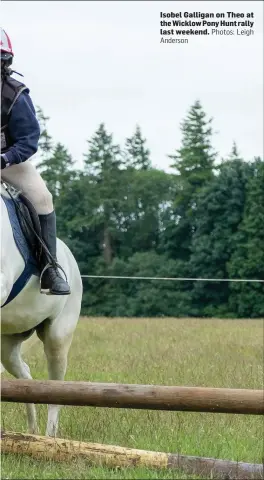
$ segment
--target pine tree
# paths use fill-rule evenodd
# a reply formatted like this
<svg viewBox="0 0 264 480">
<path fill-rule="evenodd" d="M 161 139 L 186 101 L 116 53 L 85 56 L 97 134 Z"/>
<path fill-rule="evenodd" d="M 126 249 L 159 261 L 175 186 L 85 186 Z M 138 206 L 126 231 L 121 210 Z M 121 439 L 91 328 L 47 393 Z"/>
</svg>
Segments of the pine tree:
<svg viewBox="0 0 264 480">
<path fill-rule="evenodd" d="M 236 235 L 243 216 L 246 192 L 246 186 L 252 171 L 251 166 L 240 159 L 229 160 L 222 164 L 218 174 L 200 193 L 197 198 L 197 209 L 195 217 L 195 229 L 191 246 L 190 269 L 194 277 L 213 278 L 228 278 L 227 264 L 237 247 Z M 217 316 L 229 313 L 236 314 L 234 310 L 230 312 L 228 305 L 230 286 L 228 282 L 220 283 L 219 282 L 194 282 L 192 295 L 194 308 L 196 308 L 197 314 L 211 316 Z"/>
<path fill-rule="evenodd" d="M 239 159 L 240 157 L 240 155 L 238 150 L 237 145 L 235 141 L 233 141 L 232 148 L 229 156 L 229 160 Z"/>
<path fill-rule="evenodd" d="M 142 170 L 149 170 L 151 167 L 150 152 L 146 145 L 146 139 L 144 139 L 140 128 L 137 124 L 135 134 L 131 137 L 126 139 L 125 146 L 125 156 L 126 166 Z"/>
<path fill-rule="evenodd" d="M 252 165 L 253 173 L 248 182 L 244 216 L 237 234 L 237 247 L 233 254 L 228 266 L 229 275 L 234 278 L 251 279 L 264 279 L 264 177 L 264 161 L 257 157 Z M 264 317 L 264 283 L 244 283 L 233 283 L 230 287 L 232 293 L 230 296 L 230 304 L 231 308 L 237 311 L 238 316 L 243 317 Z"/>
<path fill-rule="evenodd" d="M 190 256 L 190 246 L 195 228 L 194 223 L 194 216 L 196 208 L 197 195 L 208 182 L 213 179 L 214 175 L 213 171 L 216 155 L 213 151 L 211 144 L 212 129 L 211 125 L 212 119 L 207 120 L 205 114 L 199 101 L 196 101 L 190 110 L 185 120 L 181 123 L 182 139 L 182 147 L 173 154 L 168 157 L 174 160 L 171 167 L 177 171 L 174 177 L 177 190 L 171 216 L 163 236 L 163 247 L 169 254 L 173 258 L 188 260 Z"/>
<path fill-rule="evenodd" d="M 89 148 L 88 153 L 84 155 L 84 171 L 93 178 L 95 182 L 101 183 L 111 172 L 118 169 L 122 164 L 122 160 L 119 146 L 114 144 L 113 143 L 113 135 L 107 133 L 104 123 L 101 123 L 91 140 L 88 141 Z"/>
<path fill-rule="evenodd" d="M 53 153 L 49 155 L 49 157 L 45 158 L 40 162 L 38 166 L 41 170 L 41 174 L 54 198 L 58 197 L 62 192 L 63 190 L 67 188 L 67 183 L 72 179 L 73 179 L 76 173 L 73 169 L 74 163 L 71 156 L 66 149 L 61 143 L 57 143 L 54 148 Z"/>
<path fill-rule="evenodd" d="M 113 258 L 113 244 L 116 228 L 118 214 L 120 207 L 120 200 L 123 198 L 121 193 L 122 187 L 121 175 L 122 159 L 119 145 L 114 145 L 112 134 L 108 134 L 103 123 L 101 123 L 91 140 L 88 141 L 89 148 L 88 152 L 84 157 L 84 164 L 85 180 L 97 206 L 95 209 L 93 223 L 101 227 L 102 235 L 101 242 L 104 258 L 106 265 L 110 265 Z"/>
<path fill-rule="evenodd" d="M 173 160 L 171 168 L 176 169 L 177 173 L 180 177 L 184 185 L 188 184 L 188 196 L 195 192 L 205 184 L 208 180 L 212 179 L 214 163 L 216 155 L 213 151 L 211 143 L 212 131 L 211 123 L 213 119 L 206 120 L 206 115 L 199 101 L 196 101 L 190 110 L 185 120 L 181 123 L 182 139 L 182 146 L 176 153 L 168 156 Z"/>
</svg>

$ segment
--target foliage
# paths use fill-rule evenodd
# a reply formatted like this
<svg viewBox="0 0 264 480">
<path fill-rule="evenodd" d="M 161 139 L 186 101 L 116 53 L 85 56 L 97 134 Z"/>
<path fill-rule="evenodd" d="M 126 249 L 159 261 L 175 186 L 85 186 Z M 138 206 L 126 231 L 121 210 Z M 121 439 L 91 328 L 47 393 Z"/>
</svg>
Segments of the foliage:
<svg viewBox="0 0 264 480">
<path fill-rule="evenodd" d="M 213 179 L 213 171 L 215 156 L 211 143 L 212 130 L 211 125 L 212 119 L 207 120 L 205 114 L 199 101 L 196 101 L 189 111 L 181 125 L 182 139 L 182 144 L 175 154 L 168 155 L 173 161 L 171 167 L 176 170 L 175 177 L 175 182 L 177 187 L 177 191 L 174 199 L 173 215 L 168 224 L 163 236 L 164 248 L 172 258 L 181 258 L 188 262 L 191 252 L 191 246 L 194 229 L 194 222 L 195 212 L 197 207 L 196 202 L 197 196 L 202 188 L 208 182 Z"/>
<path fill-rule="evenodd" d="M 195 101 L 181 125 L 182 139 L 181 144 L 170 157 L 172 161 L 172 174 L 152 167 L 150 151 L 139 124 L 131 136 L 126 138 L 123 148 L 115 142 L 113 136 L 102 122 L 87 143 L 87 149 L 83 158 L 83 168 L 77 169 L 71 155 L 61 143 L 54 143 L 47 129 L 48 117 L 38 108 L 38 116 L 41 126 L 40 161 L 38 166 L 53 196 L 57 215 L 58 236 L 71 248 L 77 260 L 82 274 L 134 277 L 173 277 L 219 279 L 238 278 L 264 279 L 264 273 L 264 163 L 260 157 L 249 163 L 239 156 L 237 144 L 233 143 L 230 155 L 219 160 L 212 146 L 212 119 L 208 119 L 199 101 Z M 122 316 L 200 316 L 249 317 L 256 318 L 264 316 L 264 291 L 262 283 L 246 283 L 195 281 L 96 279 L 84 278 L 83 313 L 91 315 Z"/>
<path fill-rule="evenodd" d="M 264 279 L 264 162 L 258 157 L 252 165 L 253 172 L 248 182 L 244 209 L 244 213 L 239 230 L 236 236 L 236 247 L 228 265 L 228 273 L 230 277 L 254 279 Z M 264 283 L 241 283 L 233 284 L 231 288 L 231 294 L 229 298 L 230 308 L 237 312 L 237 316 L 258 317 L 264 317 Z"/>
</svg>

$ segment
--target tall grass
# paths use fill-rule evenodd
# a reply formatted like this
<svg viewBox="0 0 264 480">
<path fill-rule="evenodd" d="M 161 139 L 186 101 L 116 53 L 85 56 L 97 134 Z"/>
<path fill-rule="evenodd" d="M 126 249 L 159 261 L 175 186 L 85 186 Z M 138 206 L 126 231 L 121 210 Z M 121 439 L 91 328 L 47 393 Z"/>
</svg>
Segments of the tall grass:
<svg viewBox="0 0 264 480">
<path fill-rule="evenodd" d="M 159 319 L 129 319 L 81 318 L 76 332 L 69 357 L 67 380 L 215 387 L 259 389 L 263 387 L 263 321 L 257 320 Z M 120 445 L 128 447 L 218 458 L 255 463 L 261 463 L 263 455 L 263 425 L 261 417 L 246 415 L 170 412 L 80 407 L 64 407 L 61 412 L 59 436 L 86 441 Z M 84 463 L 72 465 L 39 462 L 6 454 L 2 461 L 2 478 L 176 478 L 175 473 L 166 471 L 161 473 L 149 470 L 109 471 L 99 468 L 87 469 Z M 5 430 L 26 431 L 25 407 L 18 404 L 2 404 L 2 426 Z M 32 376 L 37 379 L 47 378 L 45 358 L 39 340 L 25 355 L 25 360 L 30 364 Z M 42 435 L 45 430 L 47 407 L 39 405 L 38 410 Z M 179 473 L 179 478 L 185 478 Z"/>
</svg>

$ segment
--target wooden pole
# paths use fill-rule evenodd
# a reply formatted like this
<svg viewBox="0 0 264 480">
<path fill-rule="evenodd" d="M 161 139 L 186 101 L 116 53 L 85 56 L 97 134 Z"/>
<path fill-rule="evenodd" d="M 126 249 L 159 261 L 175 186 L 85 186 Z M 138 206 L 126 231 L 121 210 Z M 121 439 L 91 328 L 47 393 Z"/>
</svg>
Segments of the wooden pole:
<svg viewBox="0 0 264 480">
<path fill-rule="evenodd" d="M 188 387 L 125 384 L 58 381 L 22 380 L 2 380 L 1 385 L 1 401 L 6 402 L 17 402 L 41 404 L 49 404 L 103 407 L 179 411 L 225 413 L 264 415 L 264 390 L 258 390 Z"/>
<path fill-rule="evenodd" d="M 1 451 L 4 453 L 12 453 L 25 454 L 39 459 L 61 461 L 71 461 L 77 458 L 84 459 L 90 465 L 110 467 L 143 467 L 159 469 L 176 469 L 190 474 L 199 475 L 203 478 L 222 479 L 251 480 L 259 480 L 264 478 L 263 473 L 263 465 L 191 456 L 126 448 L 123 447 L 82 442 L 56 438 L 45 437 L 19 433 L 1 432 Z"/>
</svg>

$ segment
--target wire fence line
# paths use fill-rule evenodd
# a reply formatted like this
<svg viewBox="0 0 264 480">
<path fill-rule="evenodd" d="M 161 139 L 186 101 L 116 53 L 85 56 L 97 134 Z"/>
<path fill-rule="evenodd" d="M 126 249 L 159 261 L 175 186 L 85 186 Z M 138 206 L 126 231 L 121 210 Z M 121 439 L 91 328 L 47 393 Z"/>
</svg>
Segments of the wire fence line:
<svg viewBox="0 0 264 480">
<path fill-rule="evenodd" d="M 220 282 L 237 282 L 260 283 L 264 283 L 264 279 L 227 279 L 205 278 L 196 278 L 174 277 L 152 277 L 130 276 L 117 276 L 97 275 L 81 275 L 82 278 L 99 279 L 108 279 L 141 280 L 147 280 L 170 281 L 197 281 Z"/>
</svg>

